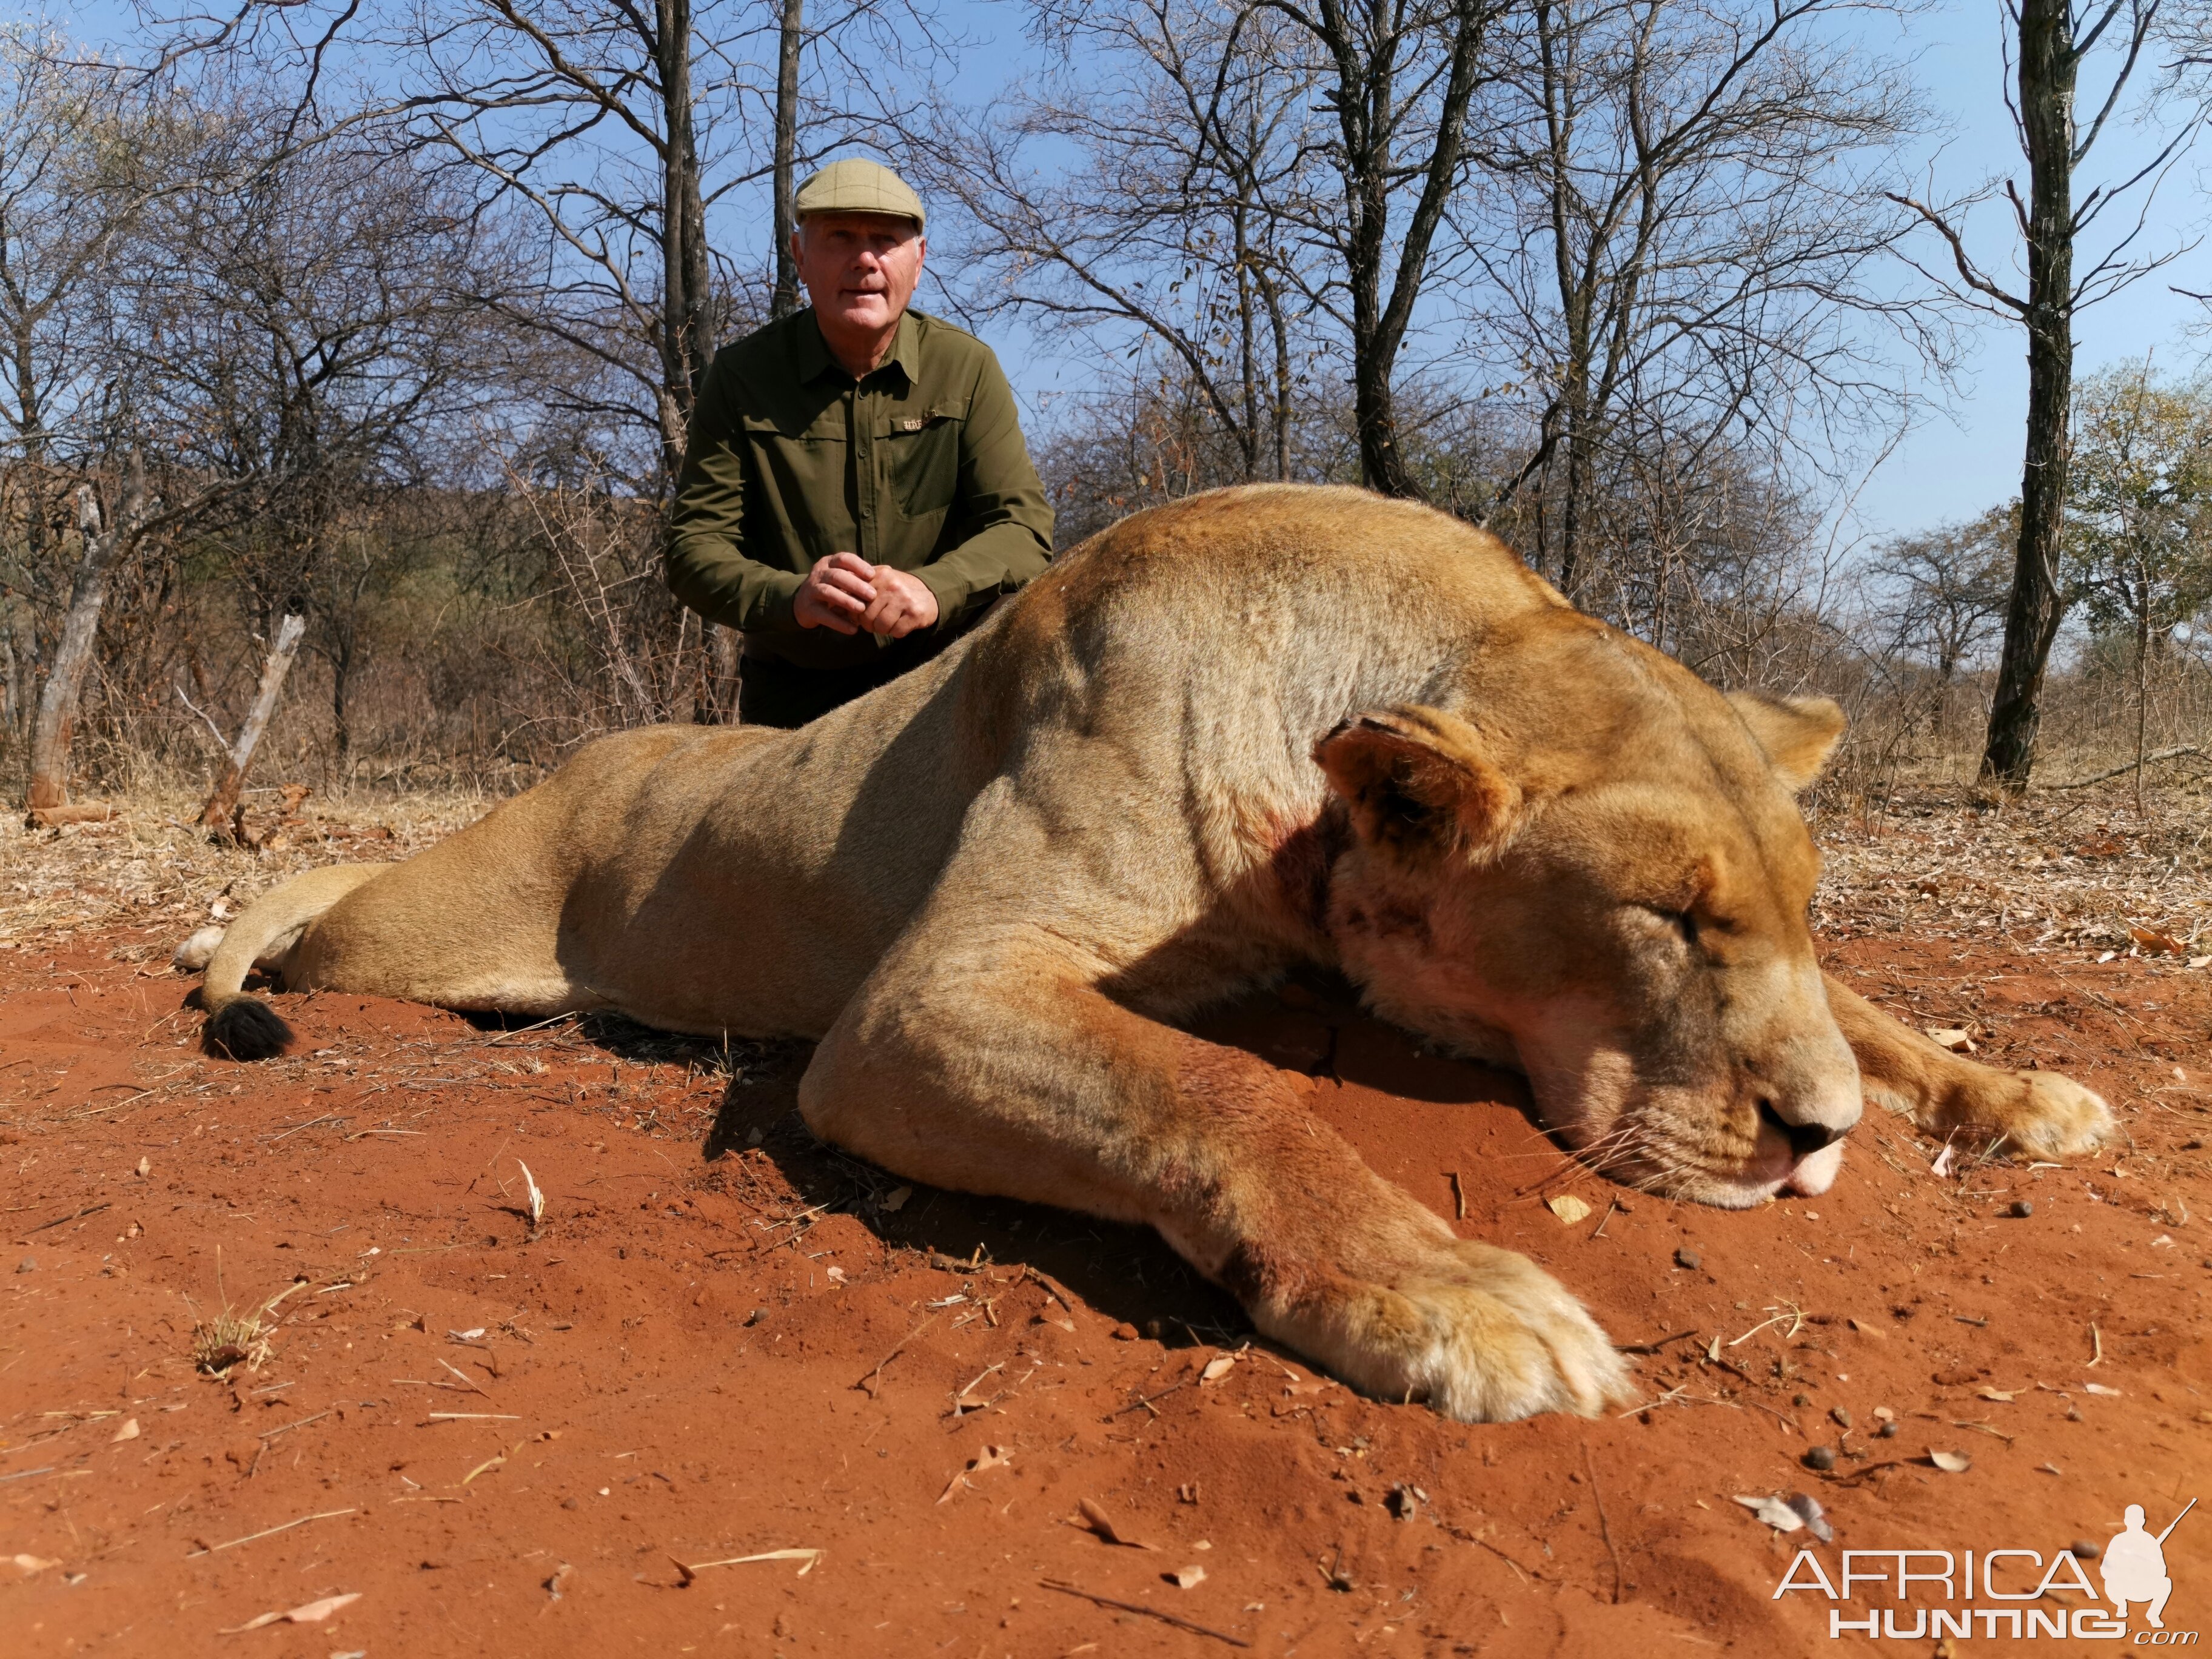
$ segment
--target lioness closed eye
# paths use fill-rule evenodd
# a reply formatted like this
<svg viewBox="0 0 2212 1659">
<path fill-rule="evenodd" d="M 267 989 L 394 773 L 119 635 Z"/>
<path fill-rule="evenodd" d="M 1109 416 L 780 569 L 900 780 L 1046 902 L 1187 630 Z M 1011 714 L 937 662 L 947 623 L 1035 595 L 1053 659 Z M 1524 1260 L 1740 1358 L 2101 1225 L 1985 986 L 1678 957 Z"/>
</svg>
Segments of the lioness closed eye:
<svg viewBox="0 0 2212 1659">
<path fill-rule="evenodd" d="M 243 1059 L 276 1051 L 289 1032 L 240 985 L 258 962 L 283 981 L 536 1017 L 608 1008 L 676 1031 L 818 1038 L 799 1103 L 815 1132 L 910 1179 L 1146 1222 L 1240 1298 L 1259 1328 L 1380 1396 L 1421 1397 L 1463 1420 L 1596 1409 L 1628 1392 L 1625 1364 L 1566 1288 L 1523 1258 L 1462 1238 L 1310 1116 L 1292 1079 L 1251 1055 L 1194 1039 L 1172 1022 L 1299 962 L 1340 965 L 1383 1017 L 1468 1054 L 1525 1072 L 1544 1120 L 1595 1165 L 1628 1184 L 1728 1206 L 1827 1187 L 1866 1097 L 1917 1121 L 2047 1159 L 2087 1151 L 2111 1125 L 2103 1101 L 2055 1073 L 2000 1073 L 1944 1052 L 1822 977 L 1805 920 L 1818 859 L 1794 800 L 1842 728 L 1833 704 L 1723 696 L 1669 659 L 1571 609 L 1493 539 L 1433 512 L 1349 490 L 1274 486 L 1223 491 L 1136 516 L 1092 539 L 932 665 L 796 732 L 667 727 L 608 738 L 465 831 L 402 865 L 321 870 L 283 885 L 181 960 L 206 967 L 207 1042 Z"/>
</svg>

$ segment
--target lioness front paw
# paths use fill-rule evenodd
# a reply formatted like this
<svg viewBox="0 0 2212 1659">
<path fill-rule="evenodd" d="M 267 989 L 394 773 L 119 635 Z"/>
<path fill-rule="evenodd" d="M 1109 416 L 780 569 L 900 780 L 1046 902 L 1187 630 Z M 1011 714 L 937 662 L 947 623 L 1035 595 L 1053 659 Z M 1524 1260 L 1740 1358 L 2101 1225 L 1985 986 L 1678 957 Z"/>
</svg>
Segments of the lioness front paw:
<svg viewBox="0 0 2212 1659">
<path fill-rule="evenodd" d="M 1379 1399 L 1427 1401 L 1438 1413 L 1459 1421 L 1508 1421 L 1554 1410 L 1595 1416 L 1607 1404 L 1633 1399 L 1626 1361 L 1581 1304 L 1554 1279 L 1522 1256 L 1470 1240 L 1420 1257 L 1385 1283 L 1345 1280 L 1292 1315 L 1274 1334 L 1321 1358 L 1342 1378 Z"/>
<path fill-rule="evenodd" d="M 2087 1155 L 2112 1135 L 2116 1124 L 2112 1110 L 2100 1096 L 2060 1073 L 2033 1071 L 2006 1073 L 1987 1069 L 1970 1085 L 1953 1091 L 1936 1121 L 1926 1127 L 1937 1134 L 1960 1133 L 1981 1138 L 1998 1151 L 2021 1158 L 2057 1161 Z"/>
</svg>

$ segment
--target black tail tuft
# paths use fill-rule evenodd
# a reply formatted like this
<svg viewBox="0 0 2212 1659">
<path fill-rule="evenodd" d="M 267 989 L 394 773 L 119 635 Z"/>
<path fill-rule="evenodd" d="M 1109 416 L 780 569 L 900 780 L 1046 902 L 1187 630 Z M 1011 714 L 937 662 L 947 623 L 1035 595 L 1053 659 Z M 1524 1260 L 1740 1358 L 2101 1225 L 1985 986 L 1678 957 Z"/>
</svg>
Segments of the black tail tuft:
<svg viewBox="0 0 2212 1659">
<path fill-rule="evenodd" d="M 243 1061 L 258 1060 L 279 1054 L 293 1042 L 294 1033 L 285 1020 L 265 1004 L 252 997 L 240 997 L 227 1003 L 206 1022 L 203 1034 L 204 1048 L 212 1055 Z"/>
</svg>

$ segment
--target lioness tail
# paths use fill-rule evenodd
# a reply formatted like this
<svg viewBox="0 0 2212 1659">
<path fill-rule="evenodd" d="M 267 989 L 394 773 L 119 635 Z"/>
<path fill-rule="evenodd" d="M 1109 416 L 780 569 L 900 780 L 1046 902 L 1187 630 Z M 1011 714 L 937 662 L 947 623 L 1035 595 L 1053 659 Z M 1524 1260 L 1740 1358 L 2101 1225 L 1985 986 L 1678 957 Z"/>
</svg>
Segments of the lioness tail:
<svg viewBox="0 0 2212 1659">
<path fill-rule="evenodd" d="M 349 892 L 394 866 L 387 865 L 336 866 L 304 873 L 253 902 L 230 926 L 208 962 L 201 994 L 208 1018 L 203 1032 L 203 1045 L 210 1054 L 240 1060 L 262 1060 L 283 1052 L 294 1037 L 289 1024 L 264 1002 L 242 992 L 243 980 L 257 963 L 279 959 L 318 919 Z"/>
</svg>

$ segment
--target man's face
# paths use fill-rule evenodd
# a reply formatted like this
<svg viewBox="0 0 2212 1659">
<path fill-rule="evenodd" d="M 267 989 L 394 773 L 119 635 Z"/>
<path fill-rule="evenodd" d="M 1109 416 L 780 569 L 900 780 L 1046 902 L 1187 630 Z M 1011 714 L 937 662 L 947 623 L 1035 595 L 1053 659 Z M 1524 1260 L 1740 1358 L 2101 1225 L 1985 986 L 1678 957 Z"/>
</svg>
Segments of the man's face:
<svg viewBox="0 0 2212 1659">
<path fill-rule="evenodd" d="M 908 305 L 923 266 L 927 244 L 910 219 L 856 211 L 809 214 L 793 237 L 800 275 L 819 318 L 826 325 L 855 333 L 877 333 L 894 326 Z"/>
</svg>

